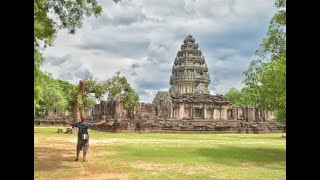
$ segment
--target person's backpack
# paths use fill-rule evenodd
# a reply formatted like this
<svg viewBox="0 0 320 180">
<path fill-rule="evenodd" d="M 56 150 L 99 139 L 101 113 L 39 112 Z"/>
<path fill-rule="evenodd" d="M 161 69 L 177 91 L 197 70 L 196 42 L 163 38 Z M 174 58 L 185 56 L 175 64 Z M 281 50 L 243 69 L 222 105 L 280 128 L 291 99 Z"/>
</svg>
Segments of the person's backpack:
<svg viewBox="0 0 320 180">
<path fill-rule="evenodd" d="M 89 135 L 87 134 L 85 134 L 81 132 L 81 128 L 79 126 L 79 130 L 81 134 L 81 139 L 86 140 L 90 139 L 89 138 Z"/>
</svg>

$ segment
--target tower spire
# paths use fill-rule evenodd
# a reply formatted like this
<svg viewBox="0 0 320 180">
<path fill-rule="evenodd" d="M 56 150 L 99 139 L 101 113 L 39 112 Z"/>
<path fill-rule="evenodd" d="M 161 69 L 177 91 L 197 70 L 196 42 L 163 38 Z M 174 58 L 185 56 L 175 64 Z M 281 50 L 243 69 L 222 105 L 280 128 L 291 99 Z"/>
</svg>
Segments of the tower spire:
<svg viewBox="0 0 320 180">
<path fill-rule="evenodd" d="M 174 65 L 172 69 L 172 74 L 170 78 L 170 94 L 174 95 L 174 94 L 197 93 L 202 93 L 209 94 L 208 87 L 210 83 L 210 76 L 208 72 L 208 68 L 201 50 L 199 48 L 199 44 L 195 43 L 195 40 L 193 36 L 189 34 L 184 39 L 180 49 L 177 54 L 177 57 L 175 58 Z M 176 60 L 179 59 L 179 61 Z"/>
</svg>

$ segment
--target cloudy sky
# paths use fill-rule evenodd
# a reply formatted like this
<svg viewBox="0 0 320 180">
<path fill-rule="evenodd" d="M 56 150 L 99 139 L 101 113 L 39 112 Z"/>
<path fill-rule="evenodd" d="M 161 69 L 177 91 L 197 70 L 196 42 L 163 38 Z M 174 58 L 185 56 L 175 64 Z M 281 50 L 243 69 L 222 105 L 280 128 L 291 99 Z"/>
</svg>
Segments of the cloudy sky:
<svg viewBox="0 0 320 180">
<path fill-rule="evenodd" d="M 241 73 L 248 68 L 249 62 L 255 58 L 254 53 L 267 31 L 268 22 L 276 11 L 273 0 L 123 0 L 117 4 L 110 0 L 99 0 L 103 8 L 103 14 L 97 18 L 93 17 L 85 18 L 83 28 L 77 31 L 75 35 L 70 35 L 64 30 L 58 33 L 54 47 L 50 47 L 45 50 L 46 63 L 41 68 L 45 71 L 53 74 L 53 77 L 75 83 L 87 76 L 92 76 L 98 81 L 110 79 L 118 69 L 129 81 L 131 85 L 138 93 L 141 101 L 151 102 L 157 91 L 165 91 L 169 89 L 169 80 L 173 63 L 177 53 L 185 37 L 190 34 L 194 37 L 205 57 L 211 77 L 209 88 L 212 94 L 225 94 L 231 87 L 242 88 L 241 82 L 244 77 Z"/>
</svg>

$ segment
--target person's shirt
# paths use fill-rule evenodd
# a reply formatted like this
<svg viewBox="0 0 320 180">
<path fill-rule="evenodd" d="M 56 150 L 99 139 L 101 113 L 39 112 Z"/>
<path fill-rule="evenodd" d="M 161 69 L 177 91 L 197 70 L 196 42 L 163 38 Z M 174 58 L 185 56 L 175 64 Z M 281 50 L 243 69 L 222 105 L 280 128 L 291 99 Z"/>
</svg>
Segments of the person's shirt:
<svg viewBox="0 0 320 180">
<path fill-rule="evenodd" d="M 80 139 L 82 138 L 82 134 L 86 134 L 89 135 L 88 133 L 88 129 L 89 127 L 93 127 L 93 123 L 85 122 L 86 121 L 82 121 L 75 123 L 71 126 L 74 127 L 78 127 L 79 129 L 78 134 L 78 138 Z"/>
</svg>

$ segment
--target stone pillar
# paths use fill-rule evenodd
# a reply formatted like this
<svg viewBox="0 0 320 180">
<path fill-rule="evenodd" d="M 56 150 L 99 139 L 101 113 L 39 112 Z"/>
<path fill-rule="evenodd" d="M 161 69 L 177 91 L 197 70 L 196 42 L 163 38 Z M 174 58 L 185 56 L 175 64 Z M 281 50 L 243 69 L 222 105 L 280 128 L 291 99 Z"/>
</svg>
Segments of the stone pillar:
<svg viewBox="0 0 320 180">
<path fill-rule="evenodd" d="M 262 117 L 262 120 L 265 121 L 266 119 L 266 112 L 263 108 L 261 112 L 262 112 L 262 116 L 261 114 Z"/>
<path fill-rule="evenodd" d="M 219 109 L 214 108 L 213 113 L 213 119 L 217 120 L 218 119 L 220 118 L 220 114 Z"/>
<path fill-rule="evenodd" d="M 237 110 L 238 109 L 234 108 L 232 110 L 232 119 L 237 119 Z"/>
<path fill-rule="evenodd" d="M 207 117 L 207 110 L 205 106 L 203 110 L 204 115 L 203 118 L 206 119 Z"/>
<path fill-rule="evenodd" d="M 215 120 L 216 118 L 215 119 L 216 114 L 215 110 L 216 112 L 216 109 L 214 107 L 212 110 L 212 119 Z"/>
<path fill-rule="evenodd" d="M 194 116 L 194 111 L 192 106 L 190 109 L 190 114 L 192 120 Z"/>
<path fill-rule="evenodd" d="M 248 121 L 255 121 L 255 109 L 253 108 L 248 108 Z"/>
<path fill-rule="evenodd" d="M 179 119 L 182 119 L 184 115 L 184 109 L 183 105 L 180 105 L 179 110 Z"/>
<path fill-rule="evenodd" d="M 227 119 L 228 115 L 227 113 L 227 109 L 225 106 L 222 110 L 222 116 L 221 114 L 222 119 L 227 120 L 228 118 Z"/>
<path fill-rule="evenodd" d="M 173 118 L 174 116 L 174 108 L 172 107 L 171 109 L 170 118 Z"/>
<path fill-rule="evenodd" d="M 261 121 L 260 116 L 260 109 L 259 108 L 255 108 L 255 113 L 256 121 L 260 121 L 259 122 Z"/>
<path fill-rule="evenodd" d="M 223 119 L 224 119 L 224 109 L 223 107 L 220 111 L 221 115 L 220 113 L 220 118 Z"/>
</svg>

